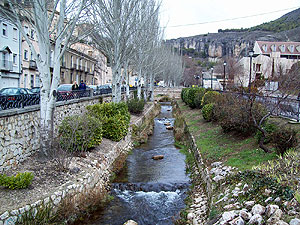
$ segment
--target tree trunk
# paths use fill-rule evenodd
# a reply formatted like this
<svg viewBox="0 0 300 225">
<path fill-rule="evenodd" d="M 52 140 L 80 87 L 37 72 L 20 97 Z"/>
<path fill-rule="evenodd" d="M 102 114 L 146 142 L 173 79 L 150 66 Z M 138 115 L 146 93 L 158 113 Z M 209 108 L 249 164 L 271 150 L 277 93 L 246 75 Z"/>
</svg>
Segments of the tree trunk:
<svg viewBox="0 0 300 225">
<path fill-rule="evenodd" d="M 152 101 L 153 103 L 154 99 L 154 77 L 153 73 L 151 73 L 150 78 L 150 101 Z"/>
<path fill-rule="evenodd" d="M 138 83 L 137 88 L 137 97 L 140 101 L 141 98 L 141 94 L 142 88 L 141 80 L 142 74 L 141 76 L 142 72 L 142 70 L 140 67 L 138 75 L 138 78 L 137 85 Z"/>
</svg>

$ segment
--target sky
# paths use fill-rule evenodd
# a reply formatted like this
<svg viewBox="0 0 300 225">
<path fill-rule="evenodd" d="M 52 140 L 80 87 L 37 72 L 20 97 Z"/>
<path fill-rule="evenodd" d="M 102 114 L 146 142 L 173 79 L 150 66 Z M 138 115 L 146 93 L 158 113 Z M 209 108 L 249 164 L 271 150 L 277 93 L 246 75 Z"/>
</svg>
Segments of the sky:
<svg viewBox="0 0 300 225">
<path fill-rule="evenodd" d="M 162 0 L 162 2 L 160 14 L 161 26 L 165 27 L 164 36 L 165 39 L 169 39 L 196 35 L 210 33 L 217 33 L 219 29 L 242 28 L 248 28 L 266 22 L 272 21 L 293 10 L 300 7 L 300 0 L 218 0 Z M 199 23 L 196 25 L 186 26 L 189 24 L 194 24 Z M 242 17 L 248 17 L 246 18 L 240 18 Z"/>
</svg>

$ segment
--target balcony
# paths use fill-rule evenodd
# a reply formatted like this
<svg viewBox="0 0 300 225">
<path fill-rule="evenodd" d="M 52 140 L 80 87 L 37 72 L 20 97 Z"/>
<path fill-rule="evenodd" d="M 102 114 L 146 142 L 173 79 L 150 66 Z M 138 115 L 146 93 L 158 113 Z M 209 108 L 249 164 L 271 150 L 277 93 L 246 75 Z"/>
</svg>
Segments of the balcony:
<svg viewBox="0 0 300 225">
<path fill-rule="evenodd" d="M 37 66 L 36 61 L 32 60 L 30 60 L 29 63 L 29 69 L 36 70 L 37 68 Z"/>
<path fill-rule="evenodd" d="M 13 65 L 12 61 L 6 60 L 0 60 L 0 70 L 3 71 L 12 71 L 13 69 Z"/>
</svg>

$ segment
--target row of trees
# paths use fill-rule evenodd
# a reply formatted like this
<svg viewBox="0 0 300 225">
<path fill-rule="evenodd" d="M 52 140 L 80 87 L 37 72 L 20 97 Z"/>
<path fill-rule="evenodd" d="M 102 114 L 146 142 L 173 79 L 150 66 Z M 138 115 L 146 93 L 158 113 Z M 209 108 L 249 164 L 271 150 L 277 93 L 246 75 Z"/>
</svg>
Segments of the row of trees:
<svg viewBox="0 0 300 225">
<path fill-rule="evenodd" d="M 162 79 L 169 85 L 178 85 L 182 72 L 182 59 L 162 42 L 163 33 L 159 26 L 159 6 L 155 0 L 78 0 L 74 1 L 60 0 L 27 0 L 23 2 L 18 0 L 7 0 L 9 9 L 0 8 L 0 12 L 7 15 L 18 28 L 28 44 L 33 55 L 36 60 L 41 80 L 40 137 L 41 143 L 40 148 L 45 156 L 52 145 L 53 135 L 53 119 L 56 97 L 56 91 L 60 81 L 60 62 L 67 47 L 75 41 L 82 39 L 88 41 L 107 56 L 112 68 L 112 85 L 113 101 L 118 103 L 121 99 L 121 85 L 125 82 L 127 86 L 127 91 L 129 95 L 129 74 L 138 74 L 138 97 L 141 98 L 142 77 L 145 85 L 145 96 L 150 95 L 153 100 L 153 88 L 154 80 L 158 78 Z M 31 39 L 27 36 L 23 24 L 25 20 L 34 29 L 37 35 L 38 47 L 34 46 Z M 50 68 L 53 63 L 53 72 Z M 53 58 L 50 57 L 53 50 Z"/>
</svg>

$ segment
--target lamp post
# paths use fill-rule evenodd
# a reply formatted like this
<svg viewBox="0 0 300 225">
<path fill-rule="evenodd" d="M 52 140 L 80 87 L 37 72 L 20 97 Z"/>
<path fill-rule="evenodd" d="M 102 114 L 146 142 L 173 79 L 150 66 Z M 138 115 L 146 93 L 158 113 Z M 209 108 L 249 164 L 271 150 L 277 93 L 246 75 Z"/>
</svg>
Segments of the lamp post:
<svg viewBox="0 0 300 225">
<path fill-rule="evenodd" d="M 199 86 L 199 82 L 200 76 L 198 75 L 194 75 L 194 79 L 195 78 L 197 82 L 197 86 Z"/>
<path fill-rule="evenodd" d="M 251 50 L 249 51 L 250 61 L 250 72 L 249 77 L 248 90 L 249 94 L 251 91 L 251 82 L 252 68 L 252 59 L 254 52 L 255 51 Z"/>
<path fill-rule="evenodd" d="M 211 89 L 213 89 L 213 68 L 211 68 Z"/>
<path fill-rule="evenodd" d="M 227 64 L 225 60 L 223 64 L 224 68 L 224 76 L 223 87 L 223 91 L 225 91 L 225 84 L 226 74 L 225 70 L 226 68 L 226 64 Z"/>
</svg>

